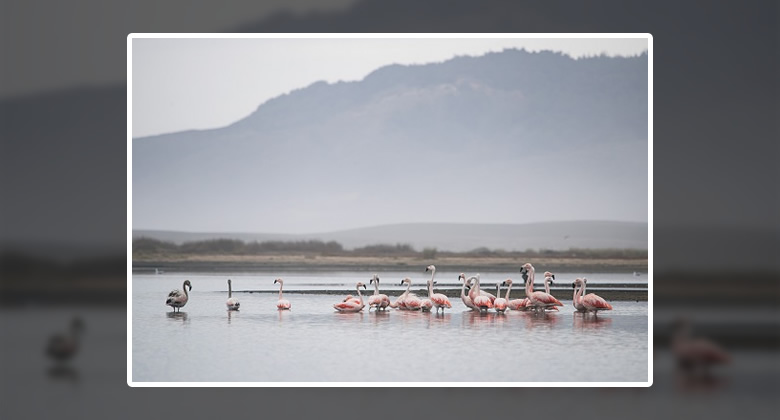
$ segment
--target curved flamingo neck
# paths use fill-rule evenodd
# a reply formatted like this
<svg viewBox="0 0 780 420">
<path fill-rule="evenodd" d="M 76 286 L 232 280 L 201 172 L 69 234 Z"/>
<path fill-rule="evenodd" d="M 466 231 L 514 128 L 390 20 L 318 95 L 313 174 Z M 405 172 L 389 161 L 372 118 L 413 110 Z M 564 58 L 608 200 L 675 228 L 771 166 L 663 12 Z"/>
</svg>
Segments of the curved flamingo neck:
<svg viewBox="0 0 780 420">
<path fill-rule="evenodd" d="M 465 293 L 466 283 L 467 280 L 464 278 L 462 278 L 463 282 L 461 292 L 461 298 L 464 299 L 465 299 L 466 295 Z"/>
<path fill-rule="evenodd" d="M 183 284 L 183 291 L 185 295 L 186 296 L 188 297 L 187 285 L 186 280 Z"/>
<path fill-rule="evenodd" d="M 579 294 L 580 294 L 582 288 L 581 284 L 575 284 L 575 287 L 573 295 L 573 301 L 575 305 L 578 303 Z"/>
<path fill-rule="evenodd" d="M 280 280 L 279 284 L 280 284 L 279 295 L 279 299 L 280 301 L 283 297 L 283 284 Z"/>
<path fill-rule="evenodd" d="M 506 296 L 505 298 L 508 302 L 509 301 L 510 293 L 512 285 L 512 283 L 509 283 L 507 287 Z"/>
<path fill-rule="evenodd" d="M 546 277 L 544 282 L 545 286 L 545 293 L 550 294 L 550 281 L 551 281 L 549 277 Z"/>
<path fill-rule="evenodd" d="M 361 305 L 363 305 L 362 293 L 361 292 L 358 285 L 357 287 L 356 285 L 356 289 L 359 296 L 359 300 Z"/>
<path fill-rule="evenodd" d="M 471 278 L 474 278 L 474 288 L 476 296 L 479 296 L 481 292 L 480 287 L 480 282 L 479 275 L 475 276 Z"/>
</svg>

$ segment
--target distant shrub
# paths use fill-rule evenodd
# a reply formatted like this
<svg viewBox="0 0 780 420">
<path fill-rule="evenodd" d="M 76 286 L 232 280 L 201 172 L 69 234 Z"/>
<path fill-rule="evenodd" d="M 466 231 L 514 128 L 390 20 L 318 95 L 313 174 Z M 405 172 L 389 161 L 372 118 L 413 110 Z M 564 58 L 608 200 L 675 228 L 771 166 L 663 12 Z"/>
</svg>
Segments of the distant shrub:
<svg viewBox="0 0 780 420">
<path fill-rule="evenodd" d="M 424 248 L 422 252 L 422 258 L 425 259 L 435 259 L 438 252 L 437 248 L 433 247 L 434 248 Z"/>
</svg>

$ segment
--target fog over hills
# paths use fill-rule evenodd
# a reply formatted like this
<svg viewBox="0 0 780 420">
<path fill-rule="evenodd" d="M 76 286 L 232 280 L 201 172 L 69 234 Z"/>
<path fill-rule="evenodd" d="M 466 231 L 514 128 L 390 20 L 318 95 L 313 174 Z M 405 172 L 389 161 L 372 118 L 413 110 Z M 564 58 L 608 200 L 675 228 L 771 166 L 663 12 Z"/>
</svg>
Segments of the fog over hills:
<svg viewBox="0 0 780 420">
<path fill-rule="evenodd" d="M 223 233 L 208 233 L 138 230 L 133 232 L 133 238 L 145 237 L 178 243 L 192 241 L 227 238 L 243 240 L 247 242 L 316 240 L 338 242 L 348 249 L 377 244 L 411 244 L 415 249 L 434 248 L 446 251 L 462 252 L 484 247 L 494 250 L 516 251 L 548 249 L 561 250 L 572 248 L 616 248 L 647 249 L 648 239 L 648 225 L 644 223 L 593 221 L 556 222 L 525 224 L 478 224 L 420 223 L 385 225 L 322 233 L 301 234 Z"/>
<path fill-rule="evenodd" d="M 298 233 L 340 231 L 354 227 L 416 222 L 517 224 L 561 220 L 621 220 L 647 222 L 647 56 L 572 58 L 558 53 L 509 50 L 477 57 L 459 57 L 445 62 L 412 66 L 390 65 L 376 70 L 362 81 L 333 83 L 319 82 L 262 103 L 253 114 L 227 127 L 133 139 L 133 228 L 182 231 Z"/>
</svg>

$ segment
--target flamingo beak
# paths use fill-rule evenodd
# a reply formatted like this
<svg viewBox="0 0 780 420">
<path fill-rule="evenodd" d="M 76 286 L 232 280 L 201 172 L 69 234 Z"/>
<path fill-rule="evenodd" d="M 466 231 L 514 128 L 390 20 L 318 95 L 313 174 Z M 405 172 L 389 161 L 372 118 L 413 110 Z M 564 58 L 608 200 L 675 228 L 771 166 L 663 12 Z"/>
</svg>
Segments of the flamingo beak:
<svg viewBox="0 0 780 420">
<path fill-rule="evenodd" d="M 576 288 L 576 283 L 574 282 L 572 282 L 572 288 Z"/>
<path fill-rule="evenodd" d="M 552 279 L 555 279 L 555 275 L 552 275 Z"/>
</svg>

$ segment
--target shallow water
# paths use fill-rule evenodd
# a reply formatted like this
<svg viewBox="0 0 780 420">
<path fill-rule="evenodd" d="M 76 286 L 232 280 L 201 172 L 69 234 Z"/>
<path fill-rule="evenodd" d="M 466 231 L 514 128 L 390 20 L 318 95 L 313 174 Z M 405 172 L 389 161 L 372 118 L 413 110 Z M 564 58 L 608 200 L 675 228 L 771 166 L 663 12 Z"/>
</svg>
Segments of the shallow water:
<svg viewBox="0 0 780 420">
<path fill-rule="evenodd" d="M 335 312 L 331 305 L 342 299 L 340 295 L 288 293 L 284 296 L 292 302 L 292 310 L 279 312 L 275 307 L 277 295 L 269 293 L 235 293 L 241 302 L 240 312 L 226 311 L 226 276 L 190 276 L 193 286 L 188 304 L 176 315 L 163 303 L 169 290 L 181 287 L 180 276 L 137 276 L 133 277 L 132 306 L 132 381 L 253 382 L 422 382 L 426 381 L 457 382 L 607 382 L 616 381 L 645 382 L 648 377 L 648 308 L 646 302 L 612 302 L 615 309 L 596 318 L 574 313 L 570 299 L 560 299 L 566 306 L 558 313 L 539 315 L 518 312 L 478 314 L 468 310 L 458 298 L 451 299 L 453 307 L 444 314 L 397 311 L 378 312 L 365 310 L 361 313 L 347 314 Z M 306 289 L 314 285 L 328 291 L 339 284 L 327 278 L 308 275 Z M 237 290 L 258 288 L 260 284 L 245 285 L 242 278 L 233 276 L 233 285 Z M 356 291 L 344 286 L 343 296 Z M 349 281 L 360 274 L 344 275 Z M 273 286 L 273 278 L 269 276 L 265 281 Z"/>
</svg>

